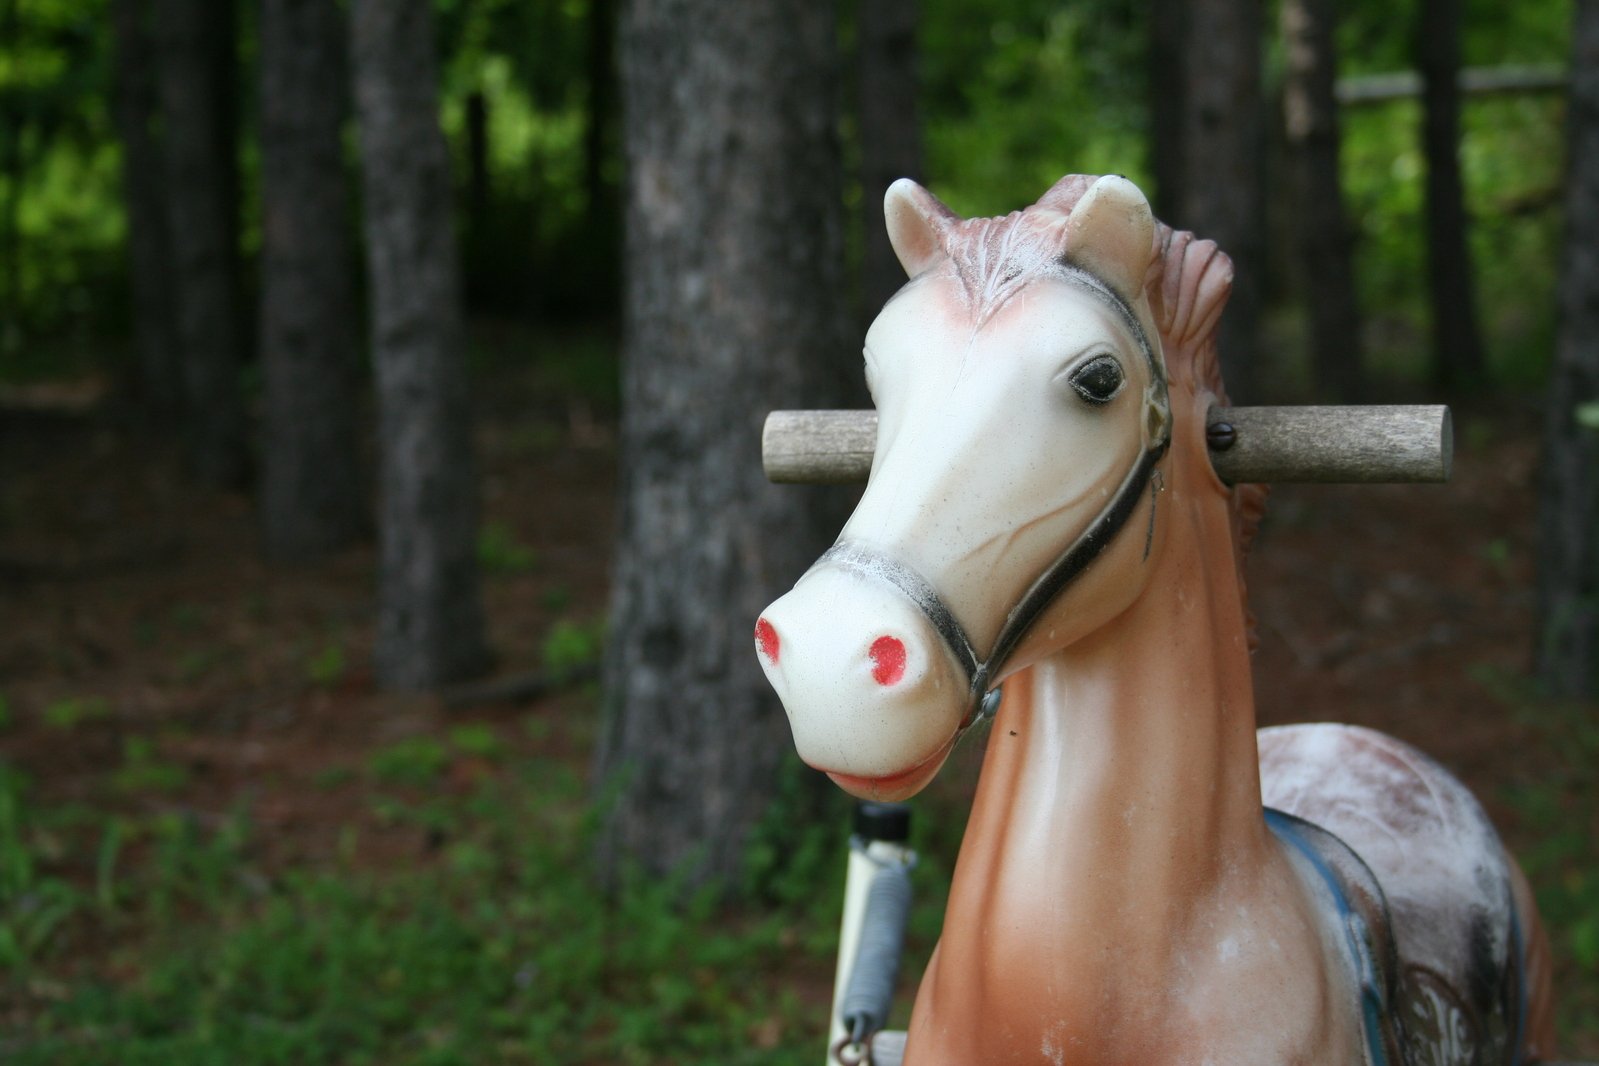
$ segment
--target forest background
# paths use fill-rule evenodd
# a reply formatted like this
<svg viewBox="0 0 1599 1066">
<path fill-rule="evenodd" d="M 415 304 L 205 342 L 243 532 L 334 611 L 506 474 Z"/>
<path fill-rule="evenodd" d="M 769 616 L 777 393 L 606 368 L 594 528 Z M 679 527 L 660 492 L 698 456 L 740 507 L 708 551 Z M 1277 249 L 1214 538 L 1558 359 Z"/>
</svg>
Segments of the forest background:
<svg viewBox="0 0 1599 1066">
<path fill-rule="evenodd" d="M 646 40 L 635 6 L 609 0 L 317 4 L 0 0 L 0 1060 L 17 1062 L 784 1062 L 814 1060 L 826 1018 L 846 808 L 789 760 L 780 714 L 767 696 L 727 699 L 724 718 L 685 725 L 663 716 L 631 742 L 617 723 L 650 718 L 633 680 L 675 567 L 623 517 L 649 381 L 627 382 L 629 337 L 648 335 L 640 263 L 626 261 L 628 175 L 642 142 L 623 117 Z M 830 221 L 789 237 L 836 259 L 836 299 L 818 304 L 845 365 L 876 300 L 882 145 L 872 100 L 902 100 L 888 125 L 919 135 L 900 150 L 910 171 L 962 214 L 995 214 L 1025 206 L 1065 172 L 1123 172 L 1153 193 L 1164 218 L 1223 239 L 1249 265 L 1252 355 L 1237 372 L 1250 402 L 1456 402 L 1461 472 L 1451 490 L 1280 491 L 1250 580 L 1266 639 L 1259 661 L 1266 720 L 1327 716 L 1387 727 L 1441 755 L 1481 793 L 1529 870 L 1552 923 L 1569 1051 L 1599 1055 L 1599 723 L 1586 681 L 1566 686 L 1537 652 L 1549 644 L 1549 593 L 1535 594 L 1543 552 L 1534 515 L 1560 509 L 1593 542 L 1592 499 L 1551 502 L 1541 441 L 1556 413 L 1592 431 L 1599 394 L 1553 387 L 1576 128 L 1568 104 L 1580 6 L 1558 1 L 1342 5 L 1333 37 L 1342 143 L 1335 158 L 1355 319 L 1344 319 L 1343 377 L 1317 354 L 1318 309 L 1284 100 L 1303 73 L 1282 27 L 1313 4 L 1240 5 L 1257 54 L 1257 123 L 1230 164 L 1256 183 L 1254 234 L 1228 241 L 1191 189 L 1248 183 L 1219 168 L 1212 183 L 1188 174 L 1185 195 L 1163 155 L 1170 21 L 1207 17 L 1202 0 L 844 2 L 778 42 L 774 55 L 825 54 L 809 93 L 836 150 L 835 174 L 797 166 Z M 401 514 L 384 426 L 398 365 L 385 344 L 435 338 L 412 364 L 471 522 L 456 522 L 450 589 L 397 590 L 388 575 L 398 527 L 438 518 L 423 504 Z M 338 191 L 324 217 L 344 251 L 315 260 L 273 259 L 273 121 L 327 111 Z M 1435 40 L 1468 91 L 1449 142 L 1458 160 L 1468 296 L 1438 295 L 1421 85 L 1394 76 L 1436 64 Z M 139 259 L 133 127 L 165 152 L 181 120 L 210 125 L 199 168 L 157 161 L 164 225 L 189 206 L 220 204 L 224 241 L 153 268 Z M 151 355 L 149 294 L 188 258 L 226 288 L 220 327 L 233 347 L 214 401 L 162 360 L 184 328 L 174 314 Z M 636 798 L 637 765 L 695 766 L 675 748 L 719 729 L 734 757 L 760 739 L 736 790 L 741 820 L 714 825 L 689 799 Z M 920 802 L 924 890 L 912 954 L 929 951 L 980 751 L 967 751 Z M 311 532 L 278 517 L 279 408 L 350 441 L 348 473 L 316 465 L 325 499 Z M 327 301 L 348 351 L 290 340 L 348 372 L 332 397 L 274 393 L 274 355 L 300 314 Z M 438 293 L 444 323 L 399 322 L 372 261 L 400 262 L 408 248 L 433 247 L 409 291 Z M 704 388 L 706 368 L 662 357 L 656 371 L 731 405 L 806 406 L 755 387 Z M 443 135 L 435 174 L 425 127 L 420 141 L 376 137 L 373 116 L 417 99 Z M 658 686 L 707 709 L 745 666 Z M 441 603 L 443 637 L 397 631 L 395 604 Z M 277 65 L 295 31 L 327 45 L 327 67 Z M 669 60 L 716 6 L 682 4 L 676 43 L 649 42 Z M 841 504 L 795 488 L 780 506 L 819 513 L 819 534 Z M 382 179 L 416 170 L 443 192 L 405 198 Z M 1569 568 L 1543 578 L 1585 602 L 1599 582 Z M 443 218 L 444 245 L 408 236 Z M 909 90 L 871 80 L 909 70 Z"/>
</svg>

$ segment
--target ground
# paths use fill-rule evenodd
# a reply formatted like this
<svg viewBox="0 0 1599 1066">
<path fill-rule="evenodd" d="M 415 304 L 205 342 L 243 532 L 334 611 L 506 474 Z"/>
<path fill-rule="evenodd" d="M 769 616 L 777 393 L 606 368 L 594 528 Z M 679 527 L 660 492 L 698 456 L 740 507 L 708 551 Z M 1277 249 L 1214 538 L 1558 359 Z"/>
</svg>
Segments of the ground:
<svg viewBox="0 0 1599 1066">
<path fill-rule="evenodd" d="M 379 693 L 368 672 L 374 576 L 370 545 L 311 566 L 271 566 L 260 561 L 252 505 L 245 494 L 198 490 L 183 477 L 174 443 L 90 392 L 86 396 L 13 394 L 0 415 L 0 765 L 23 770 L 34 809 L 92 811 L 137 826 L 175 816 L 215 831 L 247 809 L 252 877 L 336 866 L 380 873 L 443 861 L 454 829 L 396 813 L 375 795 L 468 794 L 521 758 L 566 766 L 581 784 L 594 732 L 595 695 L 580 685 L 512 702 Z M 1531 649 L 1537 410 L 1514 405 L 1458 411 L 1456 476 L 1450 485 L 1419 487 L 1285 487 L 1276 491 L 1247 573 L 1260 636 L 1256 675 L 1262 724 L 1329 719 L 1370 725 L 1413 742 L 1455 769 L 1479 795 L 1529 869 L 1555 924 L 1570 1053 L 1599 1056 L 1599 939 L 1594 709 L 1558 707 L 1533 699 L 1523 681 Z M 600 406 L 564 399 L 537 373 L 500 370 L 480 405 L 487 524 L 482 546 L 488 618 L 502 678 L 591 663 L 605 603 L 616 453 L 613 418 Z M 133 980 L 141 957 L 123 950 L 139 929 L 75 916 L 41 930 L 0 984 L 0 1032 L 24 1030 L 81 981 Z M 159 836 L 133 833 L 122 850 L 86 833 L 44 829 L 22 840 L 31 866 L 127 907 L 105 872 L 147 862 Z M 771 979 L 798 987 L 802 1012 L 826 996 L 826 967 L 811 956 Z M 980 744 L 958 753 L 934 803 L 957 803 L 975 773 Z M 798 1038 L 777 1019 L 753 1020 L 745 1036 L 758 1047 Z"/>
</svg>

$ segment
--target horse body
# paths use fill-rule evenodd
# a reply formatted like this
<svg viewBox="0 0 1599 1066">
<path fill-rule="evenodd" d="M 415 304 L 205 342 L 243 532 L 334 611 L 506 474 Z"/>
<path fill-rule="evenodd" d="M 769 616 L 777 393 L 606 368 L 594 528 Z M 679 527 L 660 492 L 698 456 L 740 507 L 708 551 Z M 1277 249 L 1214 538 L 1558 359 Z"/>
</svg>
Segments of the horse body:
<svg viewBox="0 0 1599 1066">
<path fill-rule="evenodd" d="M 871 482 L 839 542 L 756 626 L 761 659 L 789 714 L 800 755 L 854 794 L 891 800 L 916 792 L 934 775 L 992 683 L 1005 684 L 950 894 L 944 933 L 917 995 L 905 1057 L 913 1066 L 1155 1064 L 1511 1063 L 1518 1029 L 1502 1020 L 1522 971 L 1514 929 L 1539 942 L 1535 914 L 1516 912 L 1515 874 L 1484 823 L 1432 774 L 1379 773 L 1398 749 L 1343 734 L 1268 731 L 1258 753 L 1240 556 L 1261 497 L 1217 480 L 1205 444 L 1205 412 L 1224 400 L 1214 362 L 1213 330 L 1230 283 L 1230 263 L 1209 243 L 1155 225 L 1142 195 L 1124 179 L 1067 178 L 1021 215 L 962 221 L 911 182 L 896 183 L 886 203 L 891 238 L 912 279 L 868 333 L 866 366 L 881 420 Z M 1352 838 L 1357 850 L 1383 835 L 1376 873 L 1402 883 L 1392 936 L 1364 866 L 1330 837 L 1264 816 L 1260 757 L 1266 758 L 1267 800 Z M 1447 819 L 1369 814 L 1368 800 L 1414 799 L 1431 789 Z M 1421 853 L 1435 851 L 1475 870 L 1471 888 L 1437 889 Z M 1423 1046 L 1444 1028 L 1471 1057 Z M 1469 947 L 1410 949 L 1450 941 L 1464 929 Z"/>
</svg>

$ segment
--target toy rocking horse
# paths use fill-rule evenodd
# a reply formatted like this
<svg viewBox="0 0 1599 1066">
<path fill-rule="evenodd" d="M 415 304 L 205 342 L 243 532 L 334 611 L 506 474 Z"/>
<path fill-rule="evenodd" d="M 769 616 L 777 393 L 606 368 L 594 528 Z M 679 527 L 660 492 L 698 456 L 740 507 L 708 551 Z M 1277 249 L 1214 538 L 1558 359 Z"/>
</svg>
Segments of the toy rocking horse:
<svg viewBox="0 0 1599 1066">
<path fill-rule="evenodd" d="M 896 800 L 920 791 L 1004 683 L 939 942 L 916 997 L 904 1059 L 913 1066 L 1117 1064 L 1455 1066 L 1536 1062 L 1552 1053 L 1547 944 L 1523 878 L 1466 788 L 1414 748 L 1367 729 L 1318 724 L 1256 731 L 1241 562 L 1264 501 L 1259 486 L 1224 484 L 1213 468 L 1206 413 L 1225 403 L 1213 335 L 1231 283 L 1231 263 L 1213 244 L 1155 223 L 1143 194 L 1124 178 L 1069 176 L 1019 214 L 963 220 L 910 180 L 896 183 L 885 198 L 888 233 L 910 280 L 871 325 L 864 352 L 879 421 L 867 490 L 836 543 L 756 624 L 757 652 L 788 713 L 799 755 L 857 797 Z"/>
</svg>

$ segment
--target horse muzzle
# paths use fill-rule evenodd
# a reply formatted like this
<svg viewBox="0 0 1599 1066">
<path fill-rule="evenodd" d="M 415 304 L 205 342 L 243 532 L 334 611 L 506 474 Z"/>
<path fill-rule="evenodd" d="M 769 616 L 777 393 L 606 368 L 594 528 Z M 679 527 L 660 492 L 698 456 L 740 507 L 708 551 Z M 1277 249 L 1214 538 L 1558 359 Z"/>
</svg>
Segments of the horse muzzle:
<svg viewBox="0 0 1599 1066">
<path fill-rule="evenodd" d="M 798 753 L 806 763 L 829 774 L 847 792 L 879 799 L 902 798 L 920 790 L 939 768 L 968 712 L 969 676 L 920 607 L 893 587 L 864 579 L 848 568 L 829 565 L 825 559 L 763 613 L 754 629 L 757 652 L 767 676 L 786 708 Z"/>
</svg>

